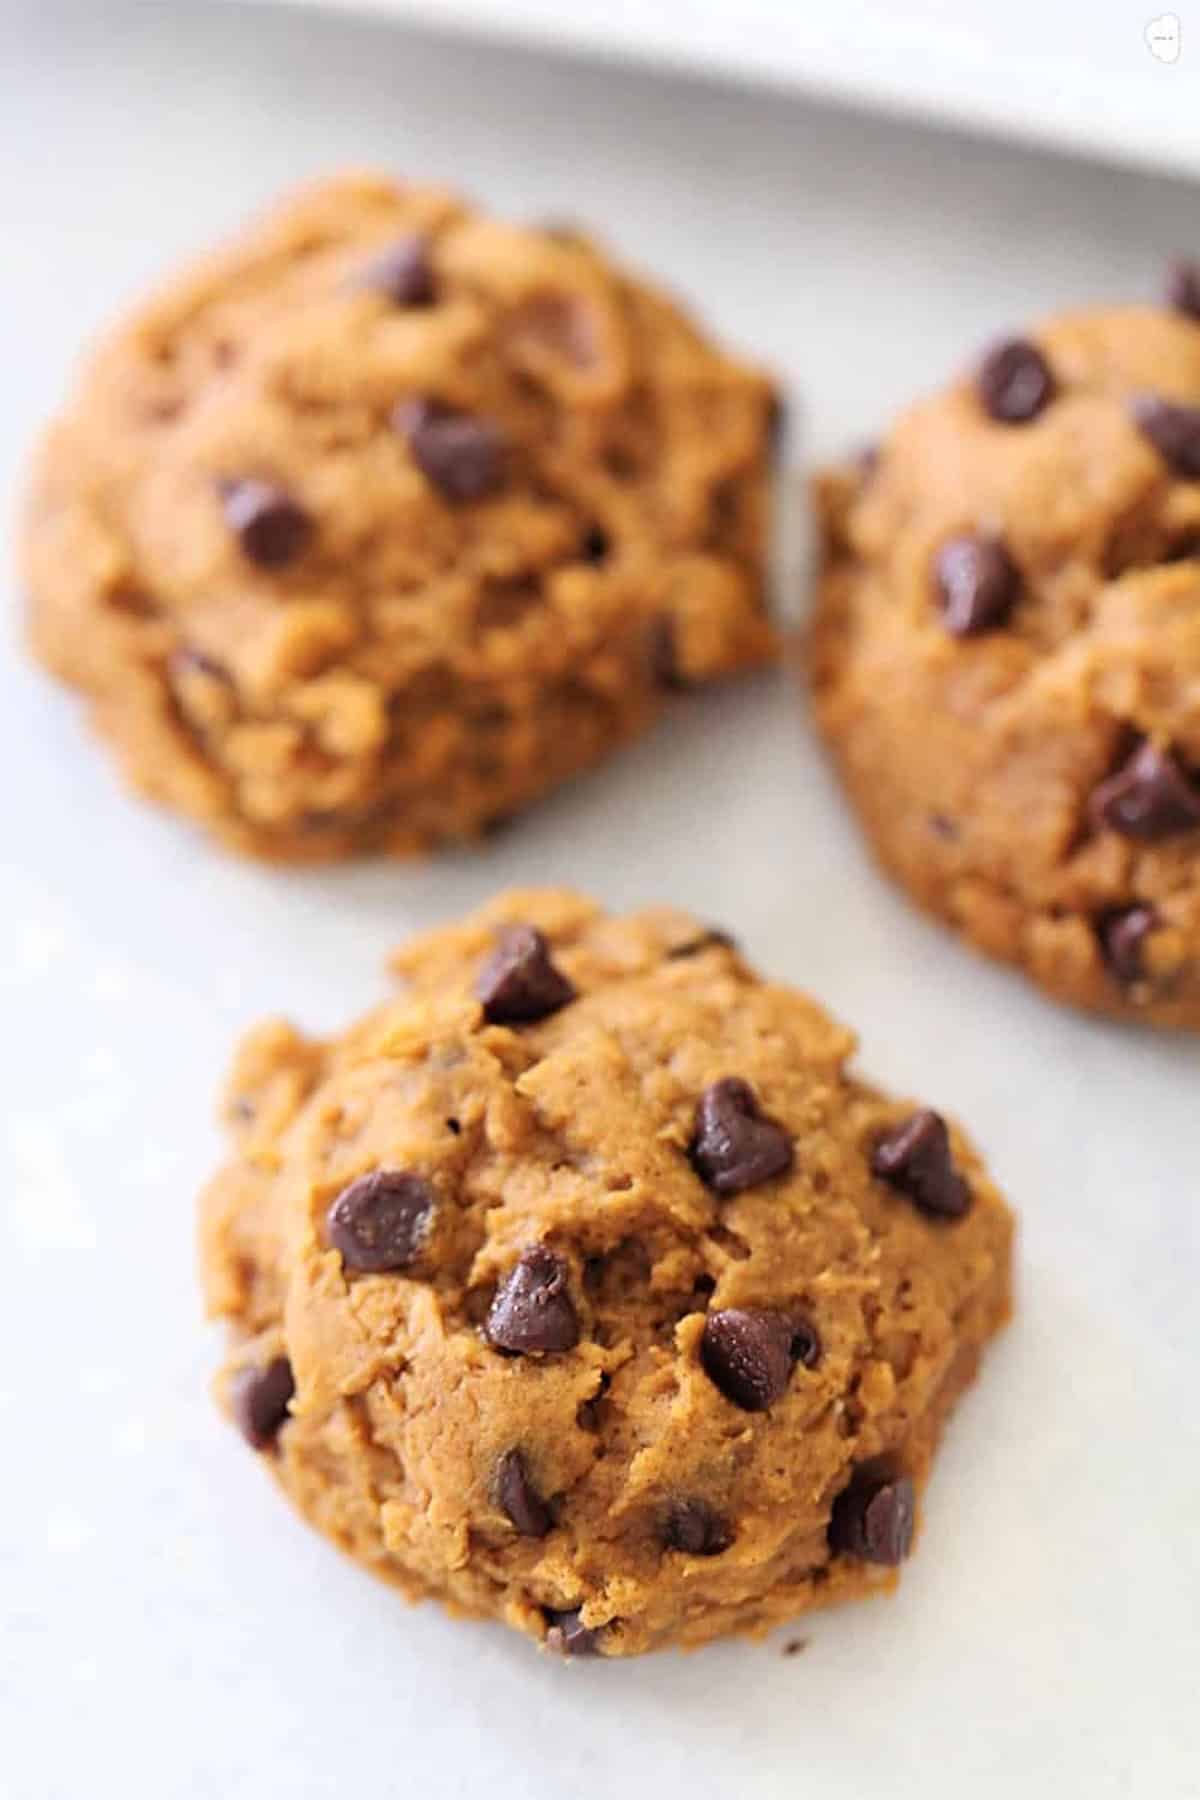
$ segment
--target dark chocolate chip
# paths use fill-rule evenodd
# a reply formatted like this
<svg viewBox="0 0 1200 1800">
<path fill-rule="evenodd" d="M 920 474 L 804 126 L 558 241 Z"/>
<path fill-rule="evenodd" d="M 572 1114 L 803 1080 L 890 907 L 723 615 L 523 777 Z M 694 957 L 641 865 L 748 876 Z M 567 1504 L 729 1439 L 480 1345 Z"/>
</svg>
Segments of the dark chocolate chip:
<svg viewBox="0 0 1200 1800">
<path fill-rule="evenodd" d="M 935 578 L 938 602 L 945 630 L 957 637 L 975 636 L 1005 625 L 1020 592 L 1020 573 L 1001 540 L 980 535 L 961 535 L 943 543 L 935 559 Z"/>
<path fill-rule="evenodd" d="M 1145 976 L 1143 953 L 1145 941 L 1158 925 L 1158 916 L 1152 905 L 1138 904 L 1123 909 L 1112 911 L 1102 916 L 1097 925 L 1097 933 L 1104 961 L 1117 980 L 1125 985 L 1133 985 Z"/>
<path fill-rule="evenodd" d="M 873 1563 L 894 1566 L 905 1560 L 912 1547 L 915 1516 L 915 1497 L 912 1482 L 907 1476 L 892 1477 L 862 1473 L 855 1476 L 834 1502 L 828 1535 L 830 1548 L 835 1552 Z"/>
<path fill-rule="evenodd" d="M 1137 396 L 1132 400 L 1130 409 L 1134 422 L 1144 437 L 1154 446 L 1172 473 L 1185 480 L 1200 480 L 1200 408 L 1180 404 L 1166 400 L 1155 394 L 1146 393 Z"/>
<path fill-rule="evenodd" d="M 688 1497 L 675 1502 L 668 1513 L 664 1529 L 664 1539 L 669 1548 L 694 1556 L 712 1556 L 722 1553 L 733 1542 L 733 1535 L 726 1520 L 704 1501 Z"/>
<path fill-rule="evenodd" d="M 728 1076 L 705 1089 L 696 1108 L 694 1135 L 688 1152 L 693 1166 L 704 1183 L 720 1195 L 733 1195 L 786 1172 L 793 1165 L 794 1153 L 792 1139 L 783 1127 L 762 1113 L 752 1087 L 742 1079 Z"/>
<path fill-rule="evenodd" d="M 793 1361 L 809 1369 L 815 1367 L 820 1360 L 822 1349 L 820 1338 L 814 1325 L 803 1315 L 793 1312 L 788 1317 L 792 1333 L 790 1350 Z"/>
<path fill-rule="evenodd" d="M 531 1480 L 525 1460 L 519 1449 L 511 1449 L 501 1457 L 496 1469 L 495 1488 L 496 1502 L 520 1535 L 537 1539 L 544 1538 L 553 1527 L 553 1515 Z"/>
<path fill-rule="evenodd" d="M 970 1188 L 954 1165 L 947 1126 L 939 1114 L 925 1108 L 885 1133 L 875 1144 L 871 1161 L 872 1172 L 908 1197 L 921 1211 L 938 1217 L 957 1218 L 966 1213 L 971 1203 Z"/>
<path fill-rule="evenodd" d="M 1054 378 L 1046 359 L 1036 345 L 1027 340 L 1015 338 L 998 343 L 986 354 L 979 367 L 976 378 L 977 391 L 984 409 L 994 421 L 1011 424 L 1025 423 L 1036 417 L 1053 397 L 1055 390 Z"/>
<path fill-rule="evenodd" d="M 446 499 L 455 502 L 479 501 L 499 488 L 504 478 L 505 443 L 499 428 L 489 421 L 449 409 L 427 400 L 416 399 L 402 403 L 393 414 L 395 426 L 405 437 L 421 471 Z"/>
<path fill-rule="evenodd" d="M 1126 837 L 1146 842 L 1155 842 L 1200 826 L 1200 785 L 1190 781 L 1170 752 L 1144 741 L 1119 769 L 1094 789 L 1088 807 L 1094 826 L 1108 827 Z"/>
<path fill-rule="evenodd" d="M 1167 302 L 1172 308 L 1189 317 L 1200 321 L 1200 261 L 1180 258 L 1169 266 L 1166 290 Z"/>
<path fill-rule="evenodd" d="M 684 960 L 699 954 L 708 948 L 721 947 L 737 952 L 738 946 L 737 941 L 730 933 L 718 928 L 712 928 L 695 937 L 685 940 L 666 951 L 666 960 Z"/>
<path fill-rule="evenodd" d="M 364 285 L 380 292 L 398 307 L 423 307 L 432 304 L 435 298 L 435 281 L 430 255 L 430 239 L 423 233 L 414 233 L 397 241 L 368 265 L 363 277 Z"/>
<path fill-rule="evenodd" d="M 581 1621 L 581 1608 L 567 1611 L 543 1610 L 548 1629 L 545 1642 L 548 1649 L 567 1657 L 599 1655 L 599 1631 L 584 1626 Z"/>
<path fill-rule="evenodd" d="M 484 1326 L 486 1338 L 494 1348 L 518 1355 L 568 1351 L 579 1342 L 579 1323 L 569 1288 L 568 1269 L 561 1259 L 541 1244 L 525 1252 L 497 1290 Z"/>
<path fill-rule="evenodd" d="M 248 1367 L 238 1372 L 231 1385 L 230 1401 L 235 1421 L 246 1440 L 259 1451 L 270 1448 L 288 1415 L 289 1403 L 296 1392 L 292 1369 L 287 1356 L 279 1356 L 262 1367 Z"/>
<path fill-rule="evenodd" d="M 649 661 L 651 677 L 658 687 L 672 691 L 682 691 L 689 686 L 679 667 L 677 637 L 674 620 L 666 615 L 660 615 L 651 622 L 649 636 Z"/>
<path fill-rule="evenodd" d="M 238 539 L 242 551 L 249 560 L 262 568 L 279 568 L 296 559 L 308 545 L 313 531 L 312 517 L 286 490 L 269 482 L 252 478 L 239 478 L 220 482 L 219 489 L 226 524 Z"/>
<path fill-rule="evenodd" d="M 326 1213 L 326 1236 L 331 1246 L 340 1252 L 346 1269 L 358 1272 L 381 1272 L 405 1268 L 414 1260 L 424 1241 L 435 1200 L 434 1189 L 424 1177 L 404 1171 L 380 1169 L 358 1178 L 339 1193 Z"/>
<path fill-rule="evenodd" d="M 580 546 L 581 555 L 586 562 L 595 565 L 603 563 L 608 557 L 611 547 L 611 542 L 607 533 L 599 527 L 593 525 L 584 532 Z"/>
<path fill-rule="evenodd" d="M 556 1012 L 576 998 L 576 988 L 552 961 L 544 934 L 532 926 L 514 923 L 498 932 L 497 947 L 478 972 L 475 993 L 490 1024 L 534 1023 Z"/>
<path fill-rule="evenodd" d="M 708 1314 L 701 1340 L 701 1363 L 708 1376 L 729 1401 L 747 1411 L 764 1411 L 783 1395 L 791 1376 L 796 1328 L 793 1320 L 783 1313 L 754 1309 L 725 1309 Z"/>
</svg>

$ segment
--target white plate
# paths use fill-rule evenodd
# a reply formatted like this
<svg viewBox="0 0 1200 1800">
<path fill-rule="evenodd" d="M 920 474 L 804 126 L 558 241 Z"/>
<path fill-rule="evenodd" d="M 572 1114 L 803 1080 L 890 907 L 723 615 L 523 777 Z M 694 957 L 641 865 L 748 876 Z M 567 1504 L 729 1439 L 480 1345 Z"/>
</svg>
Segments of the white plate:
<svg viewBox="0 0 1200 1800">
<path fill-rule="evenodd" d="M 748 1799 L 1194 1800 L 1200 1788 L 1200 1439 L 1198 1043 L 1166 1042 L 1060 1013 L 917 918 L 870 869 L 785 682 L 769 676 L 685 705 L 665 730 L 477 854 L 424 864 L 285 874 L 232 862 L 122 794 L 74 706 L 5 645 L 0 673 L 0 759 L 6 798 L 0 960 L 7 1051 L 0 1090 L 0 1421 L 0 1787 L 20 1800 L 322 1800 L 333 1793 L 433 1800 L 681 1799 L 697 1790 Z M 378 995 L 388 946 L 510 881 L 576 881 L 617 905 L 671 898 L 731 925 L 774 974 L 811 986 L 863 1032 L 863 1067 L 964 1117 L 1022 1212 L 1020 1315 L 953 1424 L 929 1500 L 927 1532 L 896 1598 L 799 1625 L 806 1653 L 784 1659 L 780 1640 L 628 1665 L 559 1667 L 499 1630 L 404 1607 L 296 1522 L 205 1394 L 219 1347 L 200 1322 L 192 1264 L 192 1196 L 219 1153 L 210 1104 L 236 1029 L 269 1010 L 331 1027 Z M 803 395 L 815 442 L 853 440 L 999 326 L 1072 296 L 1153 287 L 1161 252 L 1198 231 L 1195 195 L 1172 185 L 959 143 L 770 99 L 604 75 L 318 17 L 89 4 L 0 17 L 5 218 L 5 404 L 0 410 L 0 478 L 11 495 L 26 441 L 59 392 L 81 338 L 152 274 L 297 176 L 353 159 L 457 179 L 514 214 L 587 217 L 777 365 Z"/>
<path fill-rule="evenodd" d="M 915 0 L 290 0 L 391 16 L 402 20 L 759 83 L 1085 153 L 1194 174 L 1200 170 L 1200 14 L 1182 0 L 1160 8 L 1141 0 Z"/>
</svg>

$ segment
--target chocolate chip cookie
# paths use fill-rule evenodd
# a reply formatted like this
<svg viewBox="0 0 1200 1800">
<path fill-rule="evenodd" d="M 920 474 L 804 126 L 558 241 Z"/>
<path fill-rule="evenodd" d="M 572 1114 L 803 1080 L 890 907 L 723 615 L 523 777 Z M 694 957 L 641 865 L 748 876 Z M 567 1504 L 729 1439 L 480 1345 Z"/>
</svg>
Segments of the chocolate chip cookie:
<svg viewBox="0 0 1200 1800">
<path fill-rule="evenodd" d="M 672 302 L 623 271 L 577 232 L 501 225 L 445 192 L 350 175 L 289 198 L 234 245 L 170 284 L 99 349 L 38 456 L 23 532 L 35 651 L 88 698 L 94 720 L 140 791 L 197 819 L 235 848 L 268 857 L 319 859 L 373 850 L 399 853 L 478 834 L 645 728 L 670 691 L 761 662 L 773 649 L 763 601 L 773 395 L 763 376 L 718 351 Z"/>
<path fill-rule="evenodd" d="M 344 1550 L 412 1597 L 435 1596 L 458 1612 L 497 1617 L 564 1655 L 620 1656 L 767 1628 L 806 1609 L 888 1587 L 913 1543 L 917 1502 L 943 1422 L 1009 1310 L 1012 1217 L 966 1138 L 934 1111 L 885 1098 L 846 1070 L 855 1040 L 806 997 L 758 978 L 726 935 L 666 908 L 617 919 L 571 893 L 507 894 L 464 923 L 422 936 L 394 958 L 404 992 L 330 1042 L 272 1023 L 248 1038 L 234 1068 L 227 1109 L 235 1153 L 202 1199 L 201 1264 L 210 1312 L 228 1322 L 232 1349 L 218 1385 L 225 1408 L 301 1511 Z"/>
<path fill-rule="evenodd" d="M 1021 967 L 1050 994 L 1084 1007 L 1165 1026 L 1200 1029 L 1200 304 L 1200 265 L 1175 270 L 1166 304 L 1075 313 L 992 347 L 959 381 L 903 415 L 877 454 L 819 483 L 825 554 L 811 658 L 817 718 L 878 857 L 917 899 L 981 948 Z"/>
</svg>

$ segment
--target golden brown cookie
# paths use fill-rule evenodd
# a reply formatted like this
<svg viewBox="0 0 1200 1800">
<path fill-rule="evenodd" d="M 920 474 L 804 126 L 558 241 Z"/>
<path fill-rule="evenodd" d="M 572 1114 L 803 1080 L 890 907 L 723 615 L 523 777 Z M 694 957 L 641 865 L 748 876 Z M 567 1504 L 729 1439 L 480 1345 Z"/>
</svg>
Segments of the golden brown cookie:
<svg viewBox="0 0 1200 1800">
<path fill-rule="evenodd" d="M 874 458 L 828 476 L 818 488 L 826 551 L 811 656 L 817 718 L 879 858 L 916 898 L 982 949 L 1020 966 L 1051 994 L 1085 1007 L 1165 1026 L 1200 1028 L 1200 269 L 1176 271 L 1171 308 L 1134 307 L 1071 314 L 993 349 L 976 369 L 902 417 Z"/>
<path fill-rule="evenodd" d="M 765 1629 L 806 1609 L 889 1586 L 912 1541 L 915 1505 L 944 1419 L 1009 1310 L 1012 1217 L 965 1137 L 934 1113 L 887 1099 L 845 1071 L 855 1040 L 802 994 L 760 980 L 724 935 L 666 908 L 617 919 L 571 893 L 508 893 L 462 924 L 419 937 L 394 958 L 406 991 L 334 1040 L 315 1042 L 276 1022 L 242 1046 L 226 1109 L 236 1151 L 202 1200 L 201 1256 L 209 1311 L 227 1320 L 233 1345 L 219 1384 L 223 1402 L 301 1511 L 343 1549 L 412 1597 L 435 1596 L 457 1611 L 494 1616 L 561 1651 L 618 1656 Z"/>
<path fill-rule="evenodd" d="M 198 819 L 234 847 L 265 856 L 312 859 L 376 850 L 398 853 L 479 833 L 645 728 L 670 690 L 761 662 L 773 648 L 763 600 L 773 397 L 764 377 L 720 353 L 669 300 L 622 272 L 581 235 L 501 225 L 442 191 L 347 175 L 291 197 L 232 246 L 176 280 L 101 346 L 39 453 L 25 520 L 24 553 L 36 653 L 88 697 L 94 719 L 139 790 Z"/>
</svg>

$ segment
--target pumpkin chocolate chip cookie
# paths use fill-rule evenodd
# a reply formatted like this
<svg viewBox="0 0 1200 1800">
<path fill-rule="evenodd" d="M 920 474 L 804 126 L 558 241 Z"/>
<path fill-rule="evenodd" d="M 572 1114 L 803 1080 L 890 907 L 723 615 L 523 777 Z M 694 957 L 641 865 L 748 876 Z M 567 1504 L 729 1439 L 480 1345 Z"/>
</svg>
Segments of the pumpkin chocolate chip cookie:
<svg viewBox="0 0 1200 1800">
<path fill-rule="evenodd" d="M 176 280 L 100 347 L 38 456 L 23 531 L 35 651 L 88 698 L 95 723 L 142 792 L 197 819 L 235 848 L 269 857 L 319 859 L 372 850 L 399 853 L 478 834 L 645 728 L 671 690 L 761 662 L 773 649 L 763 599 L 773 395 L 764 377 L 718 351 L 670 301 L 616 267 L 582 235 L 501 225 L 440 191 L 348 176 L 291 197 L 231 247 Z"/>
<path fill-rule="evenodd" d="M 917 1502 L 943 1422 L 1009 1310 L 1012 1217 L 967 1140 L 936 1113 L 887 1099 L 846 1071 L 855 1040 L 803 995 L 759 979 L 726 936 L 665 908 L 616 919 L 572 894 L 538 891 L 508 894 L 462 924 L 421 936 L 394 959 L 405 991 L 331 1042 L 313 1041 L 278 1023 L 252 1034 L 237 1059 L 227 1107 L 235 1154 L 202 1199 L 201 1262 L 210 1311 L 228 1322 L 232 1348 L 218 1386 L 225 1408 L 303 1514 L 351 1555 L 410 1595 L 502 1620 L 563 1654 L 617 1656 L 764 1630 L 806 1609 L 888 1587 L 913 1543 Z"/>
<path fill-rule="evenodd" d="M 1020 966 L 1052 995 L 1085 1007 L 1163 1026 L 1200 1029 L 1200 306 L 1200 266 L 1175 269 L 1166 305 L 1074 313 L 997 346 L 947 391 L 912 407 L 869 463 L 829 474 L 818 486 L 826 551 L 810 657 L 817 718 L 878 857 L 917 899 L 981 948 Z"/>
</svg>

